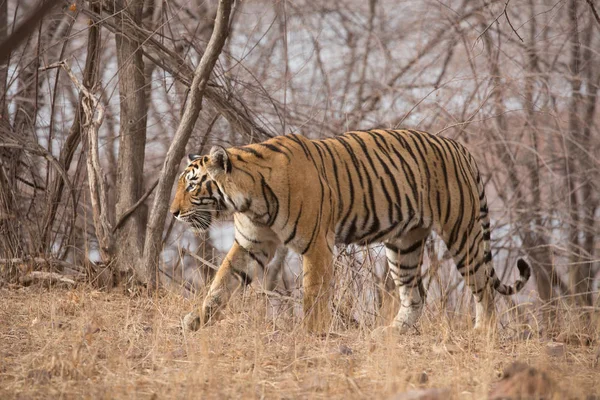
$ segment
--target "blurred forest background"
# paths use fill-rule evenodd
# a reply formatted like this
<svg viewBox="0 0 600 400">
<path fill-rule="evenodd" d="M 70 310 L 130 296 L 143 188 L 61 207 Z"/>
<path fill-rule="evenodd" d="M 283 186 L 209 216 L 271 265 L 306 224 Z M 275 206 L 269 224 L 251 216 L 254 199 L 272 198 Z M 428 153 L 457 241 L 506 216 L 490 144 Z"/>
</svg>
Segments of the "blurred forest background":
<svg viewBox="0 0 600 400">
<path fill-rule="evenodd" d="M 600 82 L 600 5 L 591 0 L 427 0 L 423 1 L 355 0 L 244 1 L 212 0 L 112 0 L 68 1 L 0 0 L 0 285 L 25 284 L 34 279 L 86 281 L 97 287 L 176 285 L 184 292 L 201 288 L 233 238 L 228 222 L 217 224 L 206 239 L 195 237 L 166 213 L 175 179 L 184 164 L 183 154 L 207 152 L 212 144 L 241 145 L 292 132 L 318 139 L 356 129 L 408 127 L 448 136 L 464 143 L 476 157 L 485 178 L 492 219 L 492 239 L 496 265 L 509 281 L 516 256 L 526 255 L 534 266 L 534 276 L 524 296 L 543 307 L 565 302 L 585 310 L 597 306 L 597 283 L 600 267 L 600 121 L 598 101 Z M 340 281 L 374 292 L 351 291 L 350 311 L 371 305 L 379 287 L 386 287 L 381 249 L 346 248 L 338 257 Z M 430 287 L 444 302 L 461 283 L 438 241 L 430 241 L 425 264 Z M 299 263 L 282 251 L 276 262 L 286 262 L 282 286 L 298 290 Z M 200 91 L 190 91 L 193 82 L 200 82 Z M 206 53 L 214 55 L 214 70 Z"/>
</svg>

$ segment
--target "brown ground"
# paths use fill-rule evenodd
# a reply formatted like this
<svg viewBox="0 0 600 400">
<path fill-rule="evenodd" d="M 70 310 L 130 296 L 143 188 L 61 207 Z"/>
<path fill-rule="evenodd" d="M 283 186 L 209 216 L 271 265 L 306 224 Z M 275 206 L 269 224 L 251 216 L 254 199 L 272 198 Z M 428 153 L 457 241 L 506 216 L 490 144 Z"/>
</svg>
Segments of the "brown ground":
<svg viewBox="0 0 600 400">
<path fill-rule="evenodd" d="M 418 331 L 400 337 L 387 333 L 373 334 L 366 328 L 335 329 L 329 337 L 318 337 L 305 334 L 298 319 L 284 313 L 275 318 L 266 319 L 266 302 L 249 294 L 226 311 L 224 319 L 215 325 L 197 332 L 184 334 L 180 328 L 180 319 L 192 306 L 190 301 L 174 294 L 164 294 L 153 298 L 128 296 L 82 289 L 70 290 L 33 288 L 0 289 L 0 398 L 175 398 L 388 398 L 403 392 L 426 388 L 447 389 L 453 399 L 482 399 L 498 384 L 502 371 L 517 360 L 544 372 L 537 380 L 550 379 L 556 387 L 555 397 L 585 398 L 591 394 L 600 394 L 600 368 L 598 364 L 595 343 L 590 346 L 569 343 L 562 348 L 548 350 L 548 341 L 536 337 L 528 340 L 517 339 L 524 336 L 504 327 L 495 338 L 487 338 L 466 329 L 450 328 L 448 324 L 426 312 Z M 526 377 L 534 373 L 520 373 Z"/>
</svg>

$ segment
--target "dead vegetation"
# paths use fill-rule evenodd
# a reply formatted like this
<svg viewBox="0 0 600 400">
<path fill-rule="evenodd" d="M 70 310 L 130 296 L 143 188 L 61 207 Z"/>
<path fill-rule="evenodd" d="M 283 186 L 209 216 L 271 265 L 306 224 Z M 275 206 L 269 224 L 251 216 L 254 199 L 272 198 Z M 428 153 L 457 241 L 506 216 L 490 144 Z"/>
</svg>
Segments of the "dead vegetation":
<svg viewBox="0 0 600 400">
<path fill-rule="evenodd" d="M 525 339 L 515 328 L 500 328 L 495 336 L 478 335 L 463 325 L 464 319 L 448 321 L 428 307 L 418 329 L 405 336 L 386 334 L 376 337 L 371 334 L 372 326 L 342 328 L 337 320 L 328 336 L 310 336 L 301 329 L 300 319 L 290 311 L 274 314 L 265 297 L 248 291 L 229 307 L 222 321 L 194 333 L 183 332 L 179 320 L 192 306 L 192 301 L 168 292 L 146 297 L 101 292 L 82 288 L 68 290 L 33 287 L 0 290 L 0 398 L 88 397 L 93 398 L 277 398 L 439 398 L 464 399 L 501 398 L 584 398 L 600 394 L 600 368 L 595 360 L 597 344 L 563 343 L 564 351 L 557 353 L 546 351 L 553 339 L 537 336 Z"/>
<path fill-rule="evenodd" d="M 600 19 L 592 0 L 468 1 L 312 0 L 288 1 L 243 0 L 234 3 L 219 58 L 202 70 L 206 86 L 200 113 L 181 125 L 185 108 L 200 105 L 188 92 L 215 29 L 218 6 L 229 1 L 74 1 L 0 0 L 0 398 L 185 398 L 189 397 L 356 398 L 582 398 L 600 394 L 598 304 L 600 210 L 599 165 Z M 195 238 L 166 215 L 170 186 L 183 152 L 203 153 L 213 145 L 240 145 L 291 132 L 317 138 L 372 127 L 408 127 L 456 138 L 472 151 L 482 169 L 491 209 L 494 262 L 504 281 L 509 281 L 515 257 L 526 255 L 533 265 L 534 277 L 521 297 L 499 300 L 499 330 L 495 337 L 480 337 L 471 331 L 472 303 L 442 249 L 428 248 L 424 271 L 429 302 L 424 317 L 409 335 L 398 337 L 380 329 L 395 311 L 388 281 L 375 274 L 378 250 L 346 248 L 338 259 L 334 295 L 335 321 L 327 337 L 308 336 L 302 331 L 299 305 L 301 271 L 286 268 L 283 292 L 270 293 L 269 303 L 255 288 L 233 304 L 222 322 L 189 335 L 180 330 L 180 318 L 193 307 L 189 298 L 198 288 L 197 305 L 219 259 L 223 243 Z M 135 284 L 136 280 L 152 285 L 159 280 L 161 295 Z"/>
</svg>

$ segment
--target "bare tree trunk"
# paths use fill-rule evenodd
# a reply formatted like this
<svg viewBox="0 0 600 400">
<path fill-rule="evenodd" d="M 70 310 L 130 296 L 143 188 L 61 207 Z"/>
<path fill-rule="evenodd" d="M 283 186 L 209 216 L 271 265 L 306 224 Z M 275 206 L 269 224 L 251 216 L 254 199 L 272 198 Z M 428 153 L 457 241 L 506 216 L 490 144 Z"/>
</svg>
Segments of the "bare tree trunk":
<svg viewBox="0 0 600 400">
<path fill-rule="evenodd" d="M 145 87 L 144 65 L 142 48 L 134 27 L 142 22 L 143 0 L 123 0 L 117 3 L 117 20 L 123 30 L 115 35 L 119 74 L 120 118 L 118 168 L 116 186 L 117 199 L 115 213 L 117 219 L 138 201 L 143 193 L 143 173 L 146 139 L 147 105 Z M 145 274 L 140 262 L 142 257 L 145 229 L 145 208 L 138 207 L 126 221 L 117 228 L 116 237 L 118 245 L 116 257 L 118 269 L 122 272 L 133 269 L 140 277 Z"/>
<path fill-rule="evenodd" d="M 9 258 L 16 257 L 19 253 L 13 250 L 18 247 L 17 238 L 13 236 L 13 222 L 17 220 L 13 212 L 14 204 L 14 197 L 13 187 L 14 183 L 11 178 L 12 162 L 10 155 L 10 151 L 5 149 L 0 149 L 0 255 Z M 0 132 L 6 130 L 12 130 L 8 123 L 7 94 L 8 59 L 0 61 Z M 8 22 L 8 10 L 7 5 L 8 1 L 0 1 L 0 43 L 5 41 L 7 36 Z"/>
<path fill-rule="evenodd" d="M 582 125 L 580 117 L 580 111 L 583 105 L 583 97 L 581 92 L 582 82 L 582 58 L 578 19 L 578 9 L 576 0 L 570 0 L 568 8 L 568 13 L 571 30 L 571 52 L 570 69 L 571 97 L 568 112 L 568 134 L 566 143 L 567 153 L 566 161 L 567 173 L 566 177 L 569 194 L 569 226 L 568 245 L 570 265 L 569 270 L 569 285 L 573 293 L 579 294 L 578 299 L 584 305 L 592 305 L 591 285 L 589 283 L 590 272 L 589 263 L 582 263 L 581 252 L 582 246 L 580 242 L 580 197 L 579 199 L 581 170 L 580 166 L 583 155 L 579 147 L 579 142 L 582 135 Z"/>
<path fill-rule="evenodd" d="M 7 103 L 7 87 L 8 67 L 9 59 L 0 60 L 0 124 L 7 120 L 8 116 Z M 7 37 L 8 29 L 8 0 L 2 0 L 0 3 L 0 43 L 4 42 Z"/>
<path fill-rule="evenodd" d="M 225 43 L 229 29 L 229 21 L 232 5 L 232 0 L 220 0 L 215 21 L 215 26 L 207 47 L 194 73 L 191 88 L 181 121 L 176 132 L 172 143 L 167 153 L 160 175 L 157 189 L 151 211 L 145 240 L 143 264 L 146 268 L 146 277 L 149 287 L 154 287 L 156 283 L 156 272 L 158 268 L 164 224 L 166 218 L 171 190 L 175 179 L 179 163 L 184 155 L 186 145 L 191 135 L 202 106 L 202 101 L 209 78 Z"/>
<path fill-rule="evenodd" d="M 60 201 L 63 196 L 64 184 L 64 180 L 58 175 L 52 182 L 48 182 L 49 190 L 48 200 L 43 224 L 42 237 L 43 248 L 47 253 L 52 245 L 50 233 L 55 220 Z M 98 25 L 90 25 L 88 33 L 88 39 L 87 46 L 86 61 L 83 73 L 83 83 L 84 87 L 91 91 L 97 82 L 98 68 L 100 56 L 100 29 Z M 82 129 L 81 120 L 84 110 L 82 105 L 84 94 L 80 92 L 77 106 L 77 110 L 67 136 L 60 152 L 59 161 L 63 168 L 68 171 L 77 149 L 81 142 Z M 100 12 L 100 0 L 90 0 L 90 9 Z"/>
</svg>

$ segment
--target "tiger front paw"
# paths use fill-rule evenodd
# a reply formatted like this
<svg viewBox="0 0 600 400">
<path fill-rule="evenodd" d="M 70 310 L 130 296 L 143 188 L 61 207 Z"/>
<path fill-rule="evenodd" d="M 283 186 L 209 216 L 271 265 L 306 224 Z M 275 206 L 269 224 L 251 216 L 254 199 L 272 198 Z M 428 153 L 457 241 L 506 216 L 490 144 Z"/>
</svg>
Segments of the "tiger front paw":
<svg viewBox="0 0 600 400">
<path fill-rule="evenodd" d="M 191 312 L 184 316 L 182 323 L 183 328 L 186 330 L 192 331 L 196 331 L 200 328 L 201 324 L 201 317 L 194 312 Z"/>
<path fill-rule="evenodd" d="M 211 323 L 217 320 L 221 310 L 222 306 L 222 302 L 220 297 L 216 295 L 211 295 L 209 294 L 206 298 L 203 304 L 202 309 L 202 322 L 206 325 Z"/>
<path fill-rule="evenodd" d="M 413 325 L 410 324 L 406 322 L 397 320 L 394 320 L 391 326 L 390 327 L 395 333 L 400 334 L 402 335 L 407 333 Z"/>
<path fill-rule="evenodd" d="M 392 325 L 397 331 L 397 333 L 404 334 L 408 332 L 415 324 L 418 320 L 421 314 L 422 310 L 422 303 L 417 303 L 406 306 L 402 304 L 397 315 L 394 319 Z"/>
</svg>

